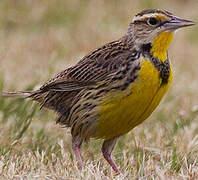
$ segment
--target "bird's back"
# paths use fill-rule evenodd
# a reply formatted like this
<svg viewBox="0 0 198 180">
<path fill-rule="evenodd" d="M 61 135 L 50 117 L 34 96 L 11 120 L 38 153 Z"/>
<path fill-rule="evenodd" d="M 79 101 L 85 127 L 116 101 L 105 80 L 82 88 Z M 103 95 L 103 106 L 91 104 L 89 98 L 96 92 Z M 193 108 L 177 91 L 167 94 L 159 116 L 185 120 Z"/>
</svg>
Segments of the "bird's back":
<svg viewBox="0 0 198 180">
<path fill-rule="evenodd" d="M 91 137 L 109 139 L 121 135 L 129 131 L 148 117 L 159 103 L 169 86 L 172 78 L 172 73 L 168 57 L 164 63 L 157 58 L 155 58 L 145 49 L 136 50 L 132 45 L 127 44 L 126 38 L 122 37 L 119 41 L 115 41 L 104 46 L 92 52 L 86 56 L 74 66 L 58 74 L 31 96 L 33 99 L 39 101 L 44 106 L 55 110 L 58 114 L 57 122 L 67 126 L 72 127 L 72 134 L 75 136 L 80 136 L 87 140 Z"/>
<path fill-rule="evenodd" d="M 100 87 L 105 87 L 105 83 L 107 83 L 114 77 L 116 72 L 119 71 L 123 63 L 126 59 L 131 60 L 136 59 L 137 53 L 126 41 L 126 37 L 124 37 L 119 40 L 109 43 L 96 50 L 91 52 L 81 60 L 75 65 L 59 73 L 42 86 L 40 89 L 32 93 L 30 97 L 34 100 L 40 102 L 42 107 L 46 107 L 55 110 L 58 114 L 57 122 L 67 126 L 71 126 L 71 116 L 73 112 L 71 112 L 72 107 L 76 104 L 78 99 L 81 98 L 83 99 L 82 92 L 85 94 L 90 90 L 88 89 L 94 88 L 101 84 Z"/>
</svg>

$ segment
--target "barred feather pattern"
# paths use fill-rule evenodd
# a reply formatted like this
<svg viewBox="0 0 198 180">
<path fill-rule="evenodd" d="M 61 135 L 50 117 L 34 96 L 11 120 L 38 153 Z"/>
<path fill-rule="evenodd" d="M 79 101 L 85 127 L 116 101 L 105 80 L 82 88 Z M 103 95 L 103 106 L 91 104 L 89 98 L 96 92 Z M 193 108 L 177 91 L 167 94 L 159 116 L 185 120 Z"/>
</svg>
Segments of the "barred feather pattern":
<svg viewBox="0 0 198 180">
<path fill-rule="evenodd" d="M 157 59 L 152 57 L 150 50 L 151 46 L 148 44 L 143 46 L 142 49 L 136 50 L 132 44 L 128 42 L 127 36 L 126 36 L 117 41 L 114 41 L 92 52 L 86 56 L 74 66 L 67 69 L 59 73 L 45 84 L 38 90 L 31 92 L 1 93 L 4 96 L 12 96 L 30 98 L 41 103 L 41 108 L 44 107 L 55 110 L 58 115 L 56 121 L 66 127 L 71 127 L 72 136 L 82 138 L 86 140 L 92 137 L 97 137 L 96 126 L 97 120 L 100 115 L 98 114 L 100 105 L 104 100 L 105 94 L 109 92 L 124 92 L 130 84 L 134 82 L 137 77 L 137 73 L 141 66 L 141 60 L 145 58 L 151 60 L 154 65 L 159 71 L 163 83 L 166 83 L 169 76 L 169 72 L 170 66 L 168 58 L 163 64 Z"/>
<path fill-rule="evenodd" d="M 166 81 L 169 76 L 169 60 L 167 59 L 163 64 L 157 59 L 152 57 L 150 53 L 150 45 L 143 46 L 142 49 L 136 50 L 133 44 L 129 43 L 126 36 L 117 41 L 114 41 L 92 52 L 86 56 L 75 65 L 59 73 L 45 84 L 37 91 L 33 92 L 29 97 L 41 103 L 41 108 L 46 107 L 55 110 L 58 115 L 56 121 L 66 127 L 71 127 L 72 136 L 82 138 L 86 140 L 92 137 L 97 137 L 96 126 L 97 120 L 100 115 L 98 114 L 100 105 L 104 100 L 105 94 L 111 91 L 112 93 L 120 91 L 124 92 L 131 83 L 134 82 L 137 77 L 137 73 L 141 66 L 141 60 L 145 58 L 151 60 L 155 67 L 159 70 L 159 74 L 163 80 L 162 82 L 166 83 Z"/>
<path fill-rule="evenodd" d="M 55 110 L 58 114 L 57 123 L 60 123 L 66 126 L 72 126 L 71 115 L 72 114 L 71 110 L 74 105 L 76 101 L 82 98 L 82 101 L 87 100 L 83 97 L 90 97 L 86 94 L 89 94 L 95 97 L 94 93 L 99 96 L 101 89 L 105 89 L 106 87 L 110 87 L 115 80 L 122 80 L 130 69 L 131 64 L 137 59 L 139 58 L 140 54 L 127 42 L 127 38 L 124 37 L 117 41 L 114 41 L 92 52 L 86 56 L 74 66 L 67 69 L 59 73 L 45 84 L 37 91 L 33 92 L 30 97 L 35 100 L 41 103 L 41 107 L 46 107 Z M 112 90 L 118 88 L 116 85 L 112 86 Z M 121 88 L 124 88 L 128 85 L 126 84 Z M 96 89 L 93 94 L 92 91 L 93 89 Z"/>
</svg>

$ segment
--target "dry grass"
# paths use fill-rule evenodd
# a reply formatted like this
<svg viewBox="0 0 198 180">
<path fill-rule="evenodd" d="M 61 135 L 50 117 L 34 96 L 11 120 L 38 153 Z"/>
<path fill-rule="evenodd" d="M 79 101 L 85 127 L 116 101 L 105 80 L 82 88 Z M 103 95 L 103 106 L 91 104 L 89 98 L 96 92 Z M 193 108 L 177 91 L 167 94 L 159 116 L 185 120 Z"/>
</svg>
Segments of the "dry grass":
<svg viewBox="0 0 198 180">
<path fill-rule="evenodd" d="M 196 179 L 198 175 L 198 77 L 197 68 L 198 28 L 197 26 L 183 30 L 177 34 L 176 39 L 171 47 L 169 55 L 173 60 L 174 72 L 174 82 L 165 99 L 149 119 L 125 136 L 121 137 L 114 152 L 116 160 L 123 174 L 116 176 L 103 158 L 100 152 L 101 141 L 92 141 L 89 145 L 85 144 L 82 149 L 86 166 L 83 171 L 79 171 L 72 153 L 70 143 L 71 139 L 69 130 L 64 129 L 55 124 L 53 112 L 45 110 L 39 111 L 38 105 L 19 99 L 0 99 L 0 179 L 108 179 Z M 167 9 L 182 17 L 198 20 L 198 0 L 169 0 L 165 1 L 159 0 L 148 1 L 144 0 L 107 1 L 103 0 L 41 1 L 17 0 L 18 1 L 7 0 L 0 3 L 0 90 L 22 90 L 36 88 L 55 73 L 74 63 L 91 50 L 119 37 L 125 32 L 132 16 L 140 10 L 150 7 Z"/>
</svg>

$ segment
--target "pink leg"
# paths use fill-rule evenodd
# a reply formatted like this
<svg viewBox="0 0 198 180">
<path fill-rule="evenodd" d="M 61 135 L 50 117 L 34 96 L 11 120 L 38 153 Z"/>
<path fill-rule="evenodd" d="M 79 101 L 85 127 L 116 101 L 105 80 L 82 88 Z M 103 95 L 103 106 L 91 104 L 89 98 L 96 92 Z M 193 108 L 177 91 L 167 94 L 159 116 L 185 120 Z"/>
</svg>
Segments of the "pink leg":
<svg viewBox="0 0 198 180">
<path fill-rule="evenodd" d="M 78 141 L 73 140 L 72 143 L 72 148 L 75 154 L 76 159 L 81 170 L 83 167 L 83 163 L 80 150 L 80 147 L 82 143 L 82 141 L 76 140 Z"/>
<path fill-rule="evenodd" d="M 112 160 L 111 154 L 115 146 L 117 139 L 117 137 L 112 139 L 106 140 L 104 141 L 102 147 L 102 152 L 104 157 L 116 173 L 116 174 L 120 174 L 120 172 L 116 164 L 113 159 Z"/>
</svg>

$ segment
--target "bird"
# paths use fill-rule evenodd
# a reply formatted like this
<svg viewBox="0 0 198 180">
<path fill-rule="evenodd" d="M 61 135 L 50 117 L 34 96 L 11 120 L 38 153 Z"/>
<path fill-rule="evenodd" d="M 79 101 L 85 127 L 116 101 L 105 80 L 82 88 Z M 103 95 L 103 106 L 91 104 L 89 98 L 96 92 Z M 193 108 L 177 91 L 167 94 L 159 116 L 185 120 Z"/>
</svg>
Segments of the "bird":
<svg viewBox="0 0 198 180">
<path fill-rule="evenodd" d="M 64 70 L 57 74 L 37 90 L 30 91 L 8 92 L 1 92 L 0 96 L 29 98 L 40 103 L 41 109 L 43 107 L 54 110 L 57 115 L 56 122 L 66 127 L 71 129 L 72 143 L 72 148 L 79 167 L 83 168 L 84 166 L 80 149 L 83 142 L 87 142 L 91 139 L 102 139 L 103 142 L 101 150 L 104 157 L 117 175 L 120 171 L 112 156 L 112 152 L 119 137 L 127 133 L 140 124 L 149 117 L 156 108 L 167 91 L 172 81 L 173 75 L 171 62 L 168 55 L 168 48 L 173 39 L 175 33 L 179 28 L 190 26 L 195 24 L 193 21 L 184 19 L 176 16 L 166 10 L 154 9 L 146 9 L 135 15 L 130 23 L 127 31 L 121 38 L 106 44 L 99 48 L 90 52 L 74 65 Z"/>
</svg>

